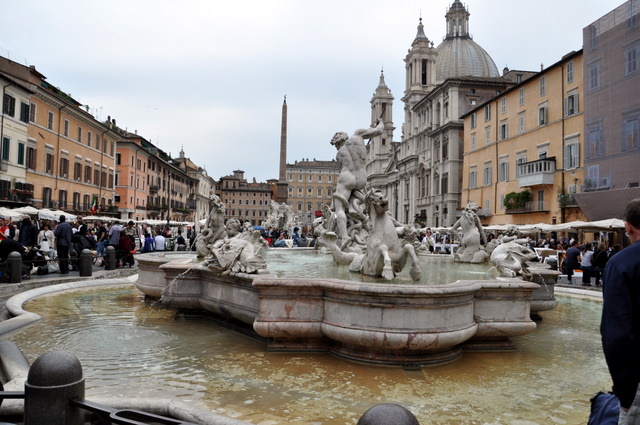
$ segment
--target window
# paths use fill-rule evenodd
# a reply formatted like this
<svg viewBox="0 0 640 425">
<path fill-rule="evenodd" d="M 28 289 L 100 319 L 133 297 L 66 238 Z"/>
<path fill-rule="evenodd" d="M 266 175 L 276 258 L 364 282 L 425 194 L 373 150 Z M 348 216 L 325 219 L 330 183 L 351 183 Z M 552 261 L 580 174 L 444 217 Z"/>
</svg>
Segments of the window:
<svg viewBox="0 0 640 425">
<path fill-rule="evenodd" d="M 587 130 L 586 157 L 590 159 L 596 158 L 599 156 L 604 155 L 604 141 L 602 137 L 602 130 L 599 124 L 597 124 L 592 126 L 588 126 Z"/>
<path fill-rule="evenodd" d="M 477 187 L 477 169 L 476 167 L 472 167 L 470 168 L 469 179 L 469 188 L 472 189 Z"/>
<path fill-rule="evenodd" d="M 9 138 L 7 137 L 3 137 L 2 142 L 2 146 L 1 157 L 2 161 L 9 161 L 10 157 L 10 146 L 11 142 Z"/>
<path fill-rule="evenodd" d="M 52 206 L 51 204 L 52 198 L 52 189 L 48 187 L 44 187 L 42 196 L 43 200 L 43 206 L 48 208 Z"/>
<path fill-rule="evenodd" d="M 485 128 L 485 141 L 486 145 L 489 145 L 491 142 L 491 128 L 490 126 Z"/>
<path fill-rule="evenodd" d="M 85 165 L 84 170 L 84 175 L 85 183 L 91 183 L 91 178 L 92 170 L 90 165 Z"/>
<path fill-rule="evenodd" d="M 53 130 L 54 115 L 53 112 L 49 111 L 48 114 L 47 127 L 49 130 Z"/>
<path fill-rule="evenodd" d="M 26 147 L 24 143 L 19 142 L 18 145 L 18 156 L 17 161 L 18 165 L 20 165 L 24 166 L 25 164 L 25 149 Z"/>
<path fill-rule="evenodd" d="M 448 160 L 448 139 L 446 136 L 443 140 L 442 145 L 442 160 Z"/>
<path fill-rule="evenodd" d="M 28 146 L 26 152 L 26 167 L 31 170 L 35 170 L 36 168 L 36 161 L 37 153 L 36 148 L 32 146 Z"/>
<path fill-rule="evenodd" d="M 21 101 L 20 108 L 20 121 L 27 123 L 29 122 L 29 104 L 22 102 Z"/>
<path fill-rule="evenodd" d="M 483 183 L 486 187 L 492 183 L 492 167 L 491 163 L 487 163 L 484 167 L 483 174 Z"/>
<path fill-rule="evenodd" d="M 543 211 L 544 209 L 544 190 L 538 190 L 537 194 L 538 202 L 537 208 L 539 211 Z"/>
<path fill-rule="evenodd" d="M 547 113 L 547 106 L 546 104 L 539 106 L 538 113 L 538 125 L 541 126 L 547 124 L 548 120 Z"/>
<path fill-rule="evenodd" d="M 593 25 L 589 27 L 589 46 L 591 50 L 593 50 L 597 48 L 597 31 L 596 27 Z"/>
<path fill-rule="evenodd" d="M 507 109 L 507 101 L 506 96 L 503 96 L 501 99 L 500 104 L 501 102 L 501 113 L 506 113 Z"/>
<path fill-rule="evenodd" d="M 75 210 L 79 210 L 81 209 L 80 200 L 80 193 L 76 192 L 74 192 L 73 195 L 73 209 Z"/>
<path fill-rule="evenodd" d="M 640 141 L 639 137 L 640 131 L 640 114 L 636 114 L 635 116 L 625 117 L 622 126 L 622 150 L 624 151 L 635 150 L 640 148 Z"/>
<path fill-rule="evenodd" d="M 3 99 L 3 113 L 12 117 L 16 116 L 15 115 L 15 101 L 16 101 L 14 97 L 6 93 L 5 92 Z"/>
<path fill-rule="evenodd" d="M 520 169 L 521 169 L 520 165 L 525 164 L 527 161 L 526 153 L 519 153 L 518 156 L 516 160 L 516 178 L 519 178 L 520 176 Z"/>
<path fill-rule="evenodd" d="M 65 190 L 59 190 L 59 208 L 62 209 L 66 209 L 67 207 L 67 191 Z"/>
<path fill-rule="evenodd" d="M 92 134 L 91 132 L 87 132 L 87 146 L 90 147 L 91 147 L 92 141 Z"/>
<path fill-rule="evenodd" d="M 485 105 L 484 110 L 484 118 L 485 122 L 490 120 L 491 118 L 491 105 Z"/>
<path fill-rule="evenodd" d="M 519 134 L 523 134 L 525 131 L 525 115 L 524 113 L 520 113 L 518 117 L 518 128 Z"/>
<path fill-rule="evenodd" d="M 500 140 L 503 140 L 508 138 L 508 123 L 504 122 L 505 123 L 501 123 L 500 126 L 499 130 Z"/>
<path fill-rule="evenodd" d="M 594 90 L 600 88 L 600 62 L 596 62 L 588 65 L 588 90 Z"/>
<path fill-rule="evenodd" d="M 317 188 L 317 196 L 320 197 L 322 196 L 322 188 L 318 187 L 320 188 Z"/>
<path fill-rule="evenodd" d="M 564 159 L 564 167 L 566 170 L 578 168 L 579 166 L 579 141 L 577 137 L 568 140 L 565 146 Z"/>
<path fill-rule="evenodd" d="M 640 43 L 637 43 L 629 47 L 626 47 L 624 51 L 625 69 L 625 76 L 633 74 L 640 70 Z"/>
<path fill-rule="evenodd" d="M 70 136 L 69 135 L 69 121 L 65 119 L 64 121 L 63 130 L 63 135 L 66 137 Z"/>
<path fill-rule="evenodd" d="M 69 162 L 68 158 L 62 157 L 60 160 L 59 174 L 60 176 L 65 178 L 68 176 L 69 168 Z"/>
<path fill-rule="evenodd" d="M 508 157 L 506 157 L 500 159 L 499 170 L 499 181 L 501 182 L 505 182 L 509 180 L 509 176 Z"/>
<path fill-rule="evenodd" d="M 574 66 L 573 61 L 571 61 L 567 63 L 566 68 L 567 83 L 572 83 L 574 79 Z"/>
<path fill-rule="evenodd" d="M 541 76 L 539 82 L 539 92 L 540 96 L 545 96 L 546 90 L 546 80 L 544 76 Z"/>
<path fill-rule="evenodd" d="M 77 141 L 80 143 L 82 143 L 82 128 L 80 127 L 78 127 L 77 132 Z"/>
<path fill-rule="evenodd" d="M 470 128 L 476 128 L 477 123 L 476 122 L 476 114 L 475 112 L 470 115 Z"/>
<path fill-rule="evenodd" d="M 36 121 L 36 104 L 34 103 L 30 103 L 29 112 L 29 121 L 33 123 L 37 122 Z"/>
<path fill-rule="evenodd" d="M 565 99 L 565 116 L 570 116 L 579 113 L 579 95 L 577 90 L 572 90 Z"/>
<path fill-rule="evenodd" d="M 54 168 L 54 160 L 55 158 L 53 154 L 47 151 L 46 155 L 46 159 L 45 172 L 48 174 L 53 174 Z"/>
<path fill-rule="evenodd" d="M 444 194 L 449 193 L 448 182 L 448 173 L 444 173 L 441 180 L 441 193 Z M 406 193 L 409 194 L 409 191 L 407 187 Z M 408 187 L 408 182 L 407 185 Z"/>
<path fill-rule="evenodd" d="M 477 146 L 477 140 L 476 133 L 472 133 L 474 134 L 471 134 L 471 149 L 472 151 L 476 150 Z"/>
<path fill-rule="evenodd" d="M 83 180 L 82 179 L 82 164 L 79 162 L 75 162 L 74 165 L 74 174 L 73 176 L 74 180 L 79 181 Z"/>
<path fill-rule="evenodd" d="M 524 106 L 525 102 L 525 88 L 523 87 L 522 86 L 519 90 L 519 106 Z"/>
</svg>

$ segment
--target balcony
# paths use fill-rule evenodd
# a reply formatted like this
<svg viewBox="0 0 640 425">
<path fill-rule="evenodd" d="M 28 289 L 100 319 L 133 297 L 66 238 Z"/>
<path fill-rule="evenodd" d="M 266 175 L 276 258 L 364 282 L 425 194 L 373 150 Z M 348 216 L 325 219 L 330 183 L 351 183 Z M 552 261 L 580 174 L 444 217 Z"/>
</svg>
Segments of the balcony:
<svg viewBox="0 0 640 425">
<path fill-rule="evenodd" d="M 154 194 L 158 192 L 159 188 L 159 186 L 157 185 L 152 185 L 148 187 L 150 188 L 149 189 L 150 193 Z"/>
<path fill-rule="evenodd" d="M 524 214 L 538 212 L 549 212 L 549 206 L 546 202 L 534 201 L 530 201 L 525 203 L 523 207 L 510 208 L 506 208 L 505 211 L 506 214 Z"/>
<path fill-rule="evenodd" d="M 555 157 L 552 157 L 524 163 L 517 165 L 517 174 L 520 187 L 526 187 L 540 185 L 553 185 L 556 168 L 556 161 Z"/>
</svg>

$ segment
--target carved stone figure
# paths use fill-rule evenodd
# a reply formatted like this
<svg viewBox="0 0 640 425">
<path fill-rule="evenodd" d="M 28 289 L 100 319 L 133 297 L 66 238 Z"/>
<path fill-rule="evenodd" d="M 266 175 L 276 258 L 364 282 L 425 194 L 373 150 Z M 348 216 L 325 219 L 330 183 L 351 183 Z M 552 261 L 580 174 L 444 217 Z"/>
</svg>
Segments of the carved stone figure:
<svg viewBox="0 0 640 425">
<path fill-rule="evenodd" d="M 393 280 L 396 274 L 400 272 L 406 264 L 407 260 L 411 260 L 411 266 L 410 275 L 413 280 L 420 280 L 421 272 L 413 245 L 412 240 L 415 236 L 414 230 L 398 224 L 389 214 L 387 201 L 379 190 L 369 191 L 365 199 L 368 212 L 369 227 L 370 231 L 366 243 L 365 254 L 342 250 L 338 243 L 338 235 L 333 232 L 325 232 L 323 243 L 330 248 L 335 261 L 340 264 L 349 264 L 350 271 L 359 272 L 368 275 L 384 278 L 388 280 Z"/>
<path fill-rule="evenodd" d="M 240 232 L 242 226 L 239 220 L 235 219 L 229 219 L 225 226 L 226 230 L 226 234 L 224 238 L 216 240 L 210 250 L 211 255 L 206 259 L 204 265 L 210 269 L 218 271 L 223 275 L 240 272 L 245 273 L 256 273 L 267 268 L 264 258 L 260 255 L 260 251 L 266 244 L 262 238 L 259 230 Z"/>
<path fill-rule="evenodd" d="M 267 228 L 282 229 L 288 229 L 294 227 L 296 223 L 296 218 L 292 207 L 285 203 L 280 204 L 273 200 L 271 200 L 269 214 L 267 218 L 263 223 L 263 227 Z"/>
<path fill-rule="evenodd" d="M 382 134 L 385 125 L 380 119 L 373 128 L 356 130 L 350 138 L 346 132 L 336 132 L 330 143 L 335 146 L 337 150 L 336 159 L 340 166 L 340 171 L 333 197 L 333 210 L 336 227 L 335 231 L 340 241 L 342 249 L 347 249 L 349 245 L 358 244 L 357 237 L 362 242 L 363 233 L 366 231 L 362 208 L 362 202 L 364 198 L 362 191 L 366 184 L 366 147 L 363 140 Z M 348 224 L 351 219 L 351 226 Z"/>
<path fill-rule="evenodd" d="M 208 256 L 213 243 L 218 240 L 223 238 L 225 233 L 224 219 L 225 213 L 225 206 L 217 195 L 213 194 L 210 194 L 209 207 L 209 214 L 206 222 L 205 227 L 197 238 L 195 243 L 197 256 L 200 260 Z"/>
<path fill-rule="evenodd" d="M 457 250 L 454 255 L 454 259 L 459 262 L 472 263 L 482 263 L 486 261 L 488 256 L 482 245 L 486 243 L 486 237 L 482 226 L 476 212 L 480 208 L 474 203 L 470 203 L 466 206 L 462 215 L 451 228 L 450 231 L 454 232 L 459 228 L 461 228 L 463 235 Z"/>
<path fill-rule="evenodd" d="M 526 246 L 515 241 L 502 243 L 495 247 L 491 253 L 490 260 L 494 265 L 500 274 L 500 276 L 507 277 L 514 277 L 520 275 L 527 280 L 531 280 L 531 275 L 526 265 L 526 261 L 531 261 L 537 258 L 536 253 Z"/>
</svg>

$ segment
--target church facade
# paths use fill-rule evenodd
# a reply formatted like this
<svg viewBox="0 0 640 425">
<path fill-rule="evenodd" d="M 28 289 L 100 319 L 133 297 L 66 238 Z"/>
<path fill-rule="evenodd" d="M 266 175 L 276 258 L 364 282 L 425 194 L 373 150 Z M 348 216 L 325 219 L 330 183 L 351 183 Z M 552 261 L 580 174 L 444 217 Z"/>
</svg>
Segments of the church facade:
<svg viewBox="0 0 640 425">
<path fill-rule="evenodd" d="M 420 19 L 416 36 L 405 58 L 405 89 L 401 100 L 404 105 L 404 122 L 399 143 L 392 141 L 393 131 L 392 105 L 394 98 L 381 75 L 379 84 L 371 100 L 371 121 L 384 120 L 386 132 L 369 142 L 367 171 L 370 186 L 384 190 L 390 202 L 389 211 L 399 221 L 424 226 L 449 227 L 458 219 L 462 190 L 463 140 L 463 120 L 459 117 L 534 73 L 507 70 L 501 75 L 489 54 L 471 38 L 469 31 L 469 13 L 460 0 L 455 0 L 446 13 L 446 37 L 436 48 L 426 35 Z"/>
</svg>

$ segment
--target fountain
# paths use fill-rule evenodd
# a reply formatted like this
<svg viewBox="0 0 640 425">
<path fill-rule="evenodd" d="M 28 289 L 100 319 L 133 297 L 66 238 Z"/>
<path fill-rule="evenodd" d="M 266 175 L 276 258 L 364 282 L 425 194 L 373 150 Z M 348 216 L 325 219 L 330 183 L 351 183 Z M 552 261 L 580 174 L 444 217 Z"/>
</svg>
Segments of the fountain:
<svg viewBox="0 0 640 425">
<path fill-rule="evenodd" d="M 455 363 L 417 370 L 386 368 L 345 361 L 323 353 L 276 353 L 265 351 L 263 342 L 212 325 L 206 315 L 178 315 L 176 310 L 159 308 L 143 302 L 141 293 L 121 279 L 120 286 L 97 288 L 98 281 L 85 282 L 90 288 L 68 286 L 64 292 L 54 287 L 41 288 L 41 292 L 21 295 L 25 310 L 43 316 L 39 322 L 7 338 L 19 345 L 30 361 L 51 350 L 70 350 L 78 356 L 85 372 L 86 397 L 90 400 L 116 407 L 146 406 L 146 400 L 154 400 L 159 404 L 179 403 L 254 424 L 326 425 L 353 424 L 370 406 L 385 402 L 399 403 L 416 415 L 421 424 L 475 423 L 544 425 L 554 423 L 572 425 L 585 424 L 589 411 L 589 398 L 596 392 L 610 387 L 610 380 L 601 350 L 598 328 L 601 304 L 594 300 L 563 296 L 559 308 L 545 312 L 536 332 L 513 338 L 517 351 L 483 353 L 467 352 Z M 43 297 L 45 290 L 56 293 Z"/>
<path fill-rule="evenodd" d="M 398 283 L 395 279 L 409 263 L 409 275 L 413 281 L 421 282 L 423 272 L 414 248 L 415 234 L 412 228 L 397 222 L 388 213 L 388 203 L 382 192 L 365 187 L 364 140 L 382 133 L 383 125 L 380 121 L 372 128 L 356 130 L 351 137 L 341 131 L 330 141 L 338 149 L 337 159 L 341 167 L 334 194 L 334 201 L 321 228 L 319 244 L 330 250 L 335 261 L 349 266 L 349 270 L 373 278 L 357 282 L 325 276 L 311 278 L 307 276 L 285 277 L 270 273 L 263 257 L 264 241 L 258 232 L 250 229 L 240 233 L 241 223 L 231 219 L 224 225 L 224 206 L 216 196 L 212 196 L 207 228 L 195 243 L 201 263 L 193 263 L 189 257 L 149 254 L 138 256 L 139 276 L 136 285 L 141 292 L 173 308 L 209 311 L 266 339 L 268 351 L 313 351 L 326 352 L 355 361 L 412 368 L 449 362 L 459 359 L 463 350 L 502 350 L 514 348 L 510 338 L 533 332 L 536 326 L 531 317 L 532 294 L 540 289 L 539 284 L 519 278 L 527 273 L 525 250 L 494 248 L 495 264 L 503 277 L 484 279 L 467 278 L 436 285 Z M 484 234 L 474 209 L 469 206 L 458 223 L 465 233 L 462 246 L 463 254 L 455 257 L 459 262 L 480 263 L 489 256 L 480 247 L 480 234 Z M 534 274 L 545 288 L 541 294 L 551 303 L 555 303 L 550 276 L 555 272 L 538 268 Z M 535 313 L 552 305 L 537 305 Z"/>
</svg>

